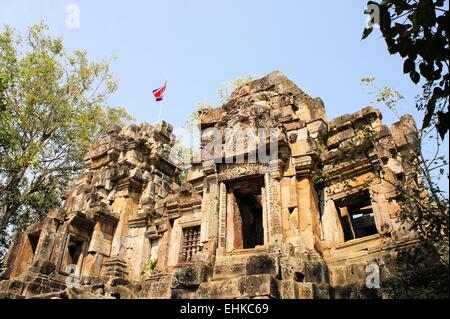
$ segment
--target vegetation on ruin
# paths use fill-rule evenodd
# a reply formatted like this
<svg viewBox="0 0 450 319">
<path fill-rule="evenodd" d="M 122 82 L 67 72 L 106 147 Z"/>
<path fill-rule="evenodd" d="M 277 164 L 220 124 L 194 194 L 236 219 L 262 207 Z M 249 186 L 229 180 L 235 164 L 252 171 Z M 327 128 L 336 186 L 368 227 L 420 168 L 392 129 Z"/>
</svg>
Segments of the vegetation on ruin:
<svg viewBox="0 0 450 319">
<path fill-rule="evenodd" d="M 240 75 L 233 79 L 227 82 L 222 83 L 218 88 L 216 92 L 217 92 L 217 96 L 219 99 L 219 103 L 220 105 L 226 103 L 230 97 L 234 90 L 257 79 L 259 77 L 256 75 L 252 74 L 248 74 L 246 75 Z"/>
<path fill-rule="evenodd" d="M 83 164 L 83 158 L 90 144 L 105 132 L 107 126 L 113 123 L 121 125 L 133 119 L 123 108 L 110 106 L 106 100 L 117 88 L 117 83 L 111 73 L 109 61 L 94 62 L 89 60 L 86 51 L 65 52 L 62 39 L 50 37 L 47 25 L 41 24 L 31 27 L 26 34 L 20 35 L 13 29 L 6 26 L 0 36 L 0 264 L 11 234 L 43 218 L 49 210 L 59 205 L 62 191 L 67 188 L 72 178 L 81 172 Z"/>
<path fill-rule="evenodd" d="M 200 122 L 200 114 L 204 111 L 216 108 L 217 106 L 207 101 L 199 101 L 184 123 L 183 128 L 187 130 L 194 141 L 198 141 L 200 138 L 200 130 L 198 129 Z M 234 90 L 244 85 L 253 81 L 259 77 L 253 74 L 249 74 L 247 75 L 241 75 L 229 81 L 222 83 L 217 89 L 217 97 L 219 101 L 219 106 L 227 102 Z M 186 180 L 188 171 L 190 167 L 190 159 L 198 154 L 193 148 L 185 145 L 179 139 L 173 148 L 180 153 L 184 159 L 185 164 L 179 178 L 179 184 L 182 184 Z"/>
<path fill-rule="evenodd" d="M 142 271 L 142 276 L 145 278 L 147 278 L 155 274 L 157 265 L 158 263 L 158 259 L 152 260 L 153 259 L 149 260 L 144 264 Z"/>
<path fill-rule="evenodd" d="M 178 184 L 180 185 L 184 183 L 186 181 L 187 175 L 191 166 L 190 164 L 192 160 L 193 157 L 196 156 L 197 152 L 196 150 L 183 144 L 183 142 L 179 140 L 178 139 L 173 147 L 173 149 L 176 151 L 180 154 L 183 160 L 182 169 L 182 170 L 178 178 Z"/>
<path fill-rule="evenodd" d="M 435 125 L 439 135 L 443 140 L 449 129 L 449 99 L 450 87 L 449 62 L 449 31 L 450 19 L 447 2 L 443 0 L 381 0 L 380 4 L 370 0 L 367 5 L 377 5 L 379 9 L 379 18 L 380 30 L 385 40 L 389 54 L 399 54 L 403 60 L 403 72 L 409 74 L 411 81 L 416 84 L 423 83 L 423 100 L 415 106 L 420 110 L 425 112 L 422 125 L 423 130 Z M 363 40 L 374 30 L 371 26 L 363 31 Z"/>
<path fill-rule="evenodd" d="M 259 76 L 252 74 L 245 75 L 240 75 L 233 79 L 229 81 L 223 83 L 218 86 L 216 93 L 219 103 L 216 107 L 213 103 L 206 101 L 198 101 L 195 108 L 188 117 L 184 125 L 185 129 L 192 129 L 199 124 L 199 116 L 201 111 L 215 108 L 227 102 L 234 90 L 240 87 L 257 79 Z"/>
</svg>

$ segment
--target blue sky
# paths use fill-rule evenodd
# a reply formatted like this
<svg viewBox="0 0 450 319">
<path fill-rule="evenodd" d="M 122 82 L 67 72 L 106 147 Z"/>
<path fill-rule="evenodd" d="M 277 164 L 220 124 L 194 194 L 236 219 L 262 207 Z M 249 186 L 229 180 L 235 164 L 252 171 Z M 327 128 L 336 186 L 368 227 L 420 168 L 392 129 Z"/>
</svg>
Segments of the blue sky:
<svg viewBox="0 0 450 319">
<path fill-rule="evenodd" d="M 112 64 L 113 73 L 119 80 L 119 89 L 110 99 L 111 104 L 124 106 L 138 121 L 157 122 L 159 107 L 152 98 L 152 91 L 168 79 L 168 87 L 162 117 L 176 127 L 181 127 L 199 100 L 206 100 L 217 104 L 216 90 L 219 85 L 242 74 L 264 75 L 274 70 L 280 70 L 312 97 L 321 97 L 325 103 L 329 119 L 348 113 L 354 112 L 368 105 L 371 99 L 360 85 L 360 79 L 368 76 L 376 78 L 379 85 L 388 85 L 398 90 L 405 98 L 401 105 L 400 113 L 411 113 L 418 119 L 422 118 L 414 108 L 414 96 L 420 92 L 420 88 L 411 83 L 408 75 L 402 75 L 402 61 L 400 57 L 389 55 L 384 41 L 377 30 L 366 40 L 360 41 L 365 22 L 364 12 L 366 0 L 331 1 L 265 0 L 222 0 L 114 1 L 98 0 L 94 1 L 74 0 L 70 1 L 44 0 L 0 0 L 0 23 L 10 25 L 23 32 L 28 26 L 43 20 L 49 25 L 52 34 L 63 37 L 66 50 L 86 49 L 91 59 L 109 59 L 113 54 L 119 58 Z M 70 29 L 66 27 L 66 6 L 72 2 L 80 7 L 80 29 Z M 395 117 L 387 110 L 382 109 L 386 125 L 396 121 Z"/>
</svg>

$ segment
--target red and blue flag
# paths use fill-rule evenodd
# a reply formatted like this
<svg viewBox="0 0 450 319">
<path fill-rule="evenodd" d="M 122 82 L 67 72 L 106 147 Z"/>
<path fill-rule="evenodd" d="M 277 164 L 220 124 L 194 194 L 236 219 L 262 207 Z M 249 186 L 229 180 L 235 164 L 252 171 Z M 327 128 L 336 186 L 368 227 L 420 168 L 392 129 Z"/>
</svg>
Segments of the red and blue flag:
<svg viewBox="0 0 450 319">
<path fill-rule="evenodd" d="M 157 89 L 153 90 L 153 94 L 156 100 L 157 101 L 161 101 L 163 100 L 166 89 L 166 87 L 167 81 L 166 81 L 163 86 Z"/>
</svg>

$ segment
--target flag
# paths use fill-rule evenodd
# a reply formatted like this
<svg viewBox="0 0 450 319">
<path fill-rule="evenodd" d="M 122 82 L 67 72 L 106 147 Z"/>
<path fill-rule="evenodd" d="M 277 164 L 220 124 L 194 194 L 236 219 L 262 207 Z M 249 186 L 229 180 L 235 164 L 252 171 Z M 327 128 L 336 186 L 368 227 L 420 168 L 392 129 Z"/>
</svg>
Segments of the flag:
<svg viewBox="0 0 450 319">
<path fill-rule="evenodd" d="M 153 90 L 153 94 L 157 102 L 158 101 L 162 101 L 164 97 L 164 94 L 166 90 L 166 85 L 167 81 L 166 81 L 163 86 L 157 89 Z"/>
</svg>

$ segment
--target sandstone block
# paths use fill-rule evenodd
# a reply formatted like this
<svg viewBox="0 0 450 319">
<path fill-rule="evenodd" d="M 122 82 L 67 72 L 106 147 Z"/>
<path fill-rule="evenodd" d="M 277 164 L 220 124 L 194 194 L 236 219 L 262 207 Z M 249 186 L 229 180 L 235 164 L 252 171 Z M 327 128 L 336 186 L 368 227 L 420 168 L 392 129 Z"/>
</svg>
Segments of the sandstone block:
<svg viewBox="0 0 450 319">
<path fill-rule="evenodd" d="M 199 263 L 188 263 L 179 268 L 175 270 L 172 276 L 171 288 L 175 289 L 176 288 L 187 288 L 196 287 L 200 285 L 206 278 L 207 269 L 206 265 Z"/>
</svg>

